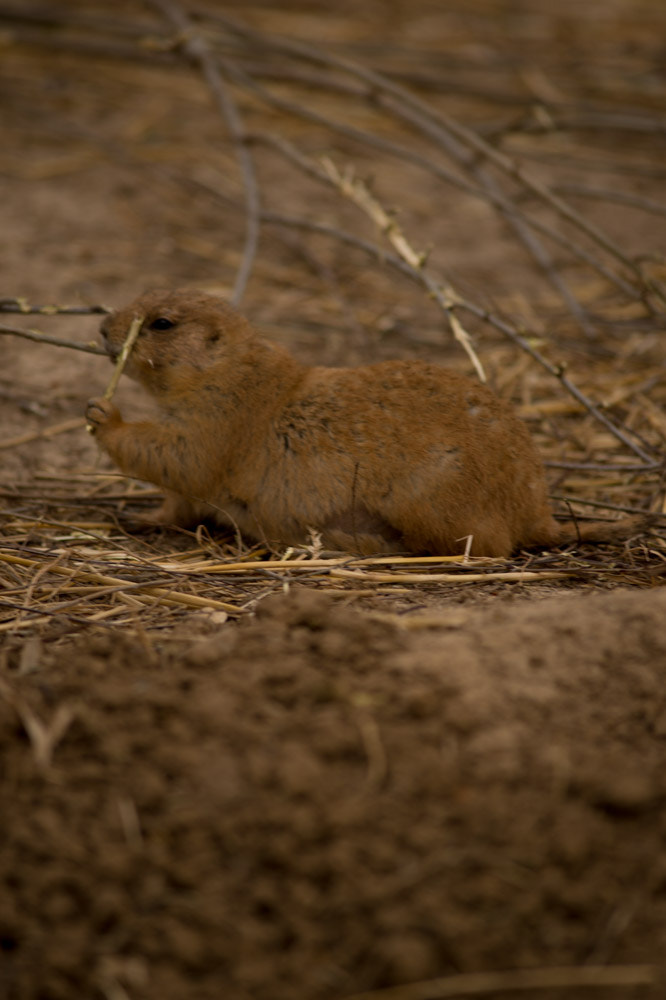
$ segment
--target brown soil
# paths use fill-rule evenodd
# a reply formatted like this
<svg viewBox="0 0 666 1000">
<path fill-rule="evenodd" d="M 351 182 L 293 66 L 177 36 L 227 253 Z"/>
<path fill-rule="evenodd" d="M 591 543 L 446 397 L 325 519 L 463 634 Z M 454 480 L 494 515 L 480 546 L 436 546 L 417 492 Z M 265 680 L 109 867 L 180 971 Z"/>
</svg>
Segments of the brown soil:
<svg viewBox="0 0 666 1000">
<path fill-rule="evenodd" d="M 435 583 L 407 587 L 319 579 L 307 585 L 274 573 L 252 582 L 213 580 L 211 594 L 244 608 L 237 621 L 203 611 L 130 605 L 122 619 L 101 601 L 39 616 L 40 585 L 65 583 L 49 569 L 81 554 L 126 558 L 176 560 L 198 544 L 205 558 L 235 558 L 237 540 L 161 532 L 139 537 L 125 531 L 124 504 L 96 473 L 109 471 L 80 425 L 47 437 L 42 432 L 81 415 L 87 398 L 102 391 L 110 372 L 104 359 L 3 337 L 0 393 L 2 494 L 0 552 L 43 559 L 27 590 L 17 564 L 0 562 L 0 998 L 6 1000 L 334 1000 L 464 972 L 647 965 L 653 985 L 565 988 L 494 992 L 495 997 L 662 999 L 666 993 L 666 654 L 663 532 L 641 542 L 562 556 L 521 557 L 518 568 L 576 567 L 578 577 L 536 582 Z M 229 294 L 243 240 L 242 188 L 226 133 L 197 74 L 178 64 L 111 58 L 49 43 L 2 11 L 4 137 L 0 158 L 3 297 L 122 305 L 149 285 L 191 285 Z M 445 111 L 489 134 L 499 120 L 507 129 L 530 104 L 494 103 L 487 94 L 556 93 L 557 100 L 661 108 L 665 14 L 657 0 L 523 5 L 497 0 L 445 5 L 420 1 L 354 5 L 240 4 L 236 15 L 264 29 L 315 41 L 406 75 L 444 76 L 447 85 L 424 90 Z M 307 123 L 278 122 L 311 156 L 326 152 L 375 176 L 376 187 L 419 247 L 433 246 L 432 263 L 472 296 L 528 325 L 585 388 L 654 450 L 665 444 L 663 328 L 567 262 L 562 270 L 600 323 L 587 341 L 497 215 L 457 191 Z M 347 248 L 267 227 L 243 307 L 256 322 L 307 360 L 336 364 L 396 357 L 428 357 L 470 371 L 428 297 Z M 550 468 L 554 492 L 628 508 L 663 510 L 663 473 L 610 475 L 602 467 L 637 461 L 512 345 L 469 322 L 493 386 L 520 406 L 548 459 L 577 458 L 589 470 Z M 663 135 L 584 131 L 546 132 L 531 165 L 547 179 L 612 188 L 646 198 L 663 198 Z M 323 219 L 376 238 L 352 208 L 266 153 L 257 160 L 267 209 Z M 631 253 L 653 253 L 663 242 L 663 216 L 594 201 L 584 209 Z M 368 103 L 312 90 L 318 110 L 401 141 Z M 96 335 L 95 317 L 38 317 L 46 333 L 87 341 Z M 50 9 L 137 19 L 137 4 L 76 1 Z M 244 101 L 252 129 L 278 129 L 269 110 Z M 120 385 L 118 404 L 137 413 L 146 405 L 135 385 Z M 386 994 L 387 1000 L 436 1000 L 442 986 Z M 506 139 L 511 153 L 533 150 L 529 130 Z"/>
<path fill-rule="evenodd" d="M 5 888 L 0 904 L 4 996 L 70 998 L 106 993 L 118 982 L 134 997 L 329 998 L 451 972 L 525 966 L 662 962 L 666 914 L 665 799 L 666 699 L 663 692 L 665 592 L 559 598 L 498 613 L 492 609 L 444 614 L 441 628 L 410 635 L 305 591 L 264 602 L 256 618 L 233 632 L 224 626 L 201 637 L 157 641 L 129 635 L 77 639 L 38 658 L 38 670 L 24 677 L 10 653 L 15 680 L 3 687 L 0 721 L 5 829 L 0 856 Z M 46 765 L 37 727 L 55 735 Z"/>
</svg>

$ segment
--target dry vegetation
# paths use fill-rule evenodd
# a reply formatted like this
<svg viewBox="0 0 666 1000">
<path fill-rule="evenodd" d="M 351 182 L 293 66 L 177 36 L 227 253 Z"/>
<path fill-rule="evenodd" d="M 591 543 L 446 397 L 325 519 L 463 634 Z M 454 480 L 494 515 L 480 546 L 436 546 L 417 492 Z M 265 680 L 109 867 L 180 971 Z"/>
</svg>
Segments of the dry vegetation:
<svg viewBox="0 0 666 1000">
<path fill-rule="evenodd" d="M 0 2 L 0 87 L 3 91 L 0 408 L 0 747 L 5 763 L 0 812 L 12 818 L 0 843 L 0 990 L 13 999 L 334 1000 L 357 995 L 388 1000 L 470 995 L 591 996 L 662 997 L 665 887 L 663 605 L 666 564 L 666 332 L 664 44 L 666 13 L 661 0 L 453 0 L 381 0 L 360 4 L 95 0 Z M 231 298 L 267 333 L 310 362 L 356 364 L 393 357 L 428 357 L 482 378 L 519 408 L 544 454 L 557 513 L 582 519 L 652 511 L 652 533 L 624 544 L 518 555 L 510 560 L 330 556 L 317 541 L 304 551 L 267 552 L 231 534 L 133 531 L 131 515 L 156 503 L 157 491 L 119 476 L 97 454 L 82 417 L 86 399 L 101 392 L 110 374 L 95 337 L 99 314 L 157 286 L 199 286 Z M 142 412 L 141 392 L 120 380 L 122 407 Z"/>
<path fill-rule="evenodd" d="M 270 9 L 250 7 L 244 19 L 216 8 L 157 1 L 139 9 L 130 3 L 117 18 L 102 3 L 3 10 L 6 20 L 5 51 L 16 69 L 49 59 L 66 93 L 39 107 L 23 75 L 14 102 L 14 136 L 28 107 L 43 147 L 23 164 L 26 180 L 88 174 L 107 158 L 116 169 L 119 162 L 162 197 L 152 228 L 168 225 L 173 252 L 204 261 L 199 280 L 245 305 L 272 332 L 321 342 L 311 353 L 348 364 L 385 355 L 421 353 L 466 366 L 518 401 L 552 470 L 553 493 L 565 516 L 615 516 L 615 511 L 663 511 L 665 266 L 660 251 L 666 205 L 659 200 L 665 135 L 648 33 L 655 6 L 643 4 L 625 44 L 613 34 L 628 31 L 628 15 L 601 16 L 594 63 L 580 45 L 594 13 L 505 12 L 530 43 L 505 35 L 498 49 L 474 31 L 502 13 L 501 3 L 468 15 L 452 10 L 443 34 L 429 38 L 429 19 L 438 24 L 435 10 L 425 7 L 415 18 L 393 4 L 393 36 L 385 46 L 372 43 L 372 16 L 319 15 L 319 42 L 307 36 L 313 22 L 289 12 L 282 31 Z M 239 539 L 222 542 L 202 536 L 175 560 L 169 541 L 150 552 L 111 528 L 110 515 L 149 494 L 98 476 L 97 487 L 67 471 L 61 479 L 6 481 L 3 545 L 5 628 L 44 627 L 51 621 L 132 623 L 134 608 L 158 626 L 172 621 L 174 610 L 200 605 L 242 614 L 267 592 L 302 578 L 341 592 L 390 583 L 411 587 L 434 581 L 589 579 L 651 585 L 665 564 L 660 533 L 634 549 L 519 558 L 509 565 L 422 565 L 416 576 L 404 561 L 388 575 L 360 563 L 347 568 L 303 554 L 247 553 Z M 36 312 L 47 335 L 58 311 L 79 316 L 105 307 L 33 306 L 15 286 L 0 304 L 4 314 Z M 31 439 L 72 433 L 70 420 L 2 441 L 3 451 L 25 448 Z M 567 61 L 549 44 L 558 31 L 571 40 Z M 77 90 L 100 64 L 102 83 L 88 95 Z M 143 283 L 165 278 L 151 255 Z M 135 98 L 114 108 L 120 86 Z M 68 117 L 74 94 L 81 105 Z M 398 44 L 401 25 L 409 41 Z"/>
</svg>

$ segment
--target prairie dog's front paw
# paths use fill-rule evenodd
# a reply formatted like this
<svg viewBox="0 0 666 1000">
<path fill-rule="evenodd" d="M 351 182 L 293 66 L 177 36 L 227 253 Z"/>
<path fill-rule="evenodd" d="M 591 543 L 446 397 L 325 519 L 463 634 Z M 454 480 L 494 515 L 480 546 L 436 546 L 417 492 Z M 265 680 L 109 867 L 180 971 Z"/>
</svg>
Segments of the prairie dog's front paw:
<svg viewBox="0 0 666 1000">
<path fill-rule="evenodd" d="M 119 424 L 122 420 L 120 412 L 116 406 L 110 401 L 102 397 L 89 399 L 86 409 L 86 417 L 88 428 L 92 433 L 109 426 Z"/>
</svg>

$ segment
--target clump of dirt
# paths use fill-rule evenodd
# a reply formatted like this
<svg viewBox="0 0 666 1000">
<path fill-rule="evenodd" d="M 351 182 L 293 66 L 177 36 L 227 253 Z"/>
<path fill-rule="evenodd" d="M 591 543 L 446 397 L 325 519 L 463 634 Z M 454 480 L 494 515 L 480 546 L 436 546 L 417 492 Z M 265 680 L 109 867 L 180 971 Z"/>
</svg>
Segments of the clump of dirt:
<svg viewBox="0 0 666 1000">
<path fill-rule="evenodd" d="M 664 590 L 561 597 L 515 608 L 444 610 L 437 628 L 407 629 L 337 605 L 329 598 L 306 591 L 264 601 L 255 620 L 213 628 L 197 637 L 89 633 L 21 657 L 10 650 L 0 693 L 1 816 L 0 993 L 9 999 L 102 997 L 291 1000 L 330 998 L 460 971 L 575 964 L 650 962 L 663 969 L 663 929 L 666 919 L 666 769 Z"/>
</svg>

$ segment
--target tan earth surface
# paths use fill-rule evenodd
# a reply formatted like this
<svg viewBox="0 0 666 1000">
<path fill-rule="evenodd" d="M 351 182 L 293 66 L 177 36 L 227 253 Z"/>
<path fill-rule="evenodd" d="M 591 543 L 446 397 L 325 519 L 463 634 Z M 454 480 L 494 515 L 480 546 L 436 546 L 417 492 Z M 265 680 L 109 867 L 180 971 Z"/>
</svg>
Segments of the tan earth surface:
<svg viewBox="0 0 666 1000">
<path fill-rule="evenodd" d="M 322 552 L 253 553 L 232 535 L 133 531 L 129 515 L 155 504 L 154 491 L 116 478 L 82 425 L 86 399 L 104 390 L 111 368 L 101 357 L 0 336 L 0 997 L 5 1000 L 336 1000 L 368 993 L 376 1000 L 432 1000 L 445 996 L 660 1000 L 666 995 L 666 531 L 659 520 L 650 535 L 613 546 L 528 555 L 490 564 L 324 562 Z M 428 357 L 470 373 L 472 367 L 427 293 L 357 247 L 274 220 L 279 215 L 327 224 L 388 248 L 372 221 L 345 197 L 308 176 L 265 140 L 270 132 L 319 163 L 323 155 L 357 170 L 441 278 L 522 331 L 627 433 L 624 444 L 516 344 L 472 315 L 462 316 L 493 387 L 518 406 L 543 450 L 559 513 L 614 517 L 623 510 L 664 511 L 664 317 L 571 255 L 576 228 L 502 179 L 514 204 L 559 229 L 566 242 L 548 242 L 553 268 L 585 307 L 585 331 L 506 222 L 488 204 L 383 149 L 266 103 L 237 79 L 233 92 L 253 143 L 264 218 L 258 254 L 241 306 L 257 325 L 310 362 L 351 365 L 389 357 Z M 118 307 L 149 286 L 194 286 L 231 296 L 244 240 L 243 184 L 227 129 L 199 69 L 181 58 L 162 14 L 149 4 L 80 2 L 0 5 L 2 300 Z M 558 189 L 653 279 L 664 278 L 664 117 L 666 11 L 659 1 L 377 3 L 207 5 L 208 43 L 277 97 L 454 169 L 429 138 L 390 117 L 386 95 L 367 93 L 352 74 L 337 88 L 322 85 L 335 70 L 211 31 L 215 12 L 384 72 Z M 8 311 L 2 322 L 84 344 L 96 339 L 96 315 L 22 317 Z M 128 414 L 147 409 L 139 388 L 123 379 L 115 399 Z M 586 243 L 588 251 L 632 283 L 626 264 Z M 532 983 L 508 979 L 516 970 L 531 970 Z"/>
</svg>

